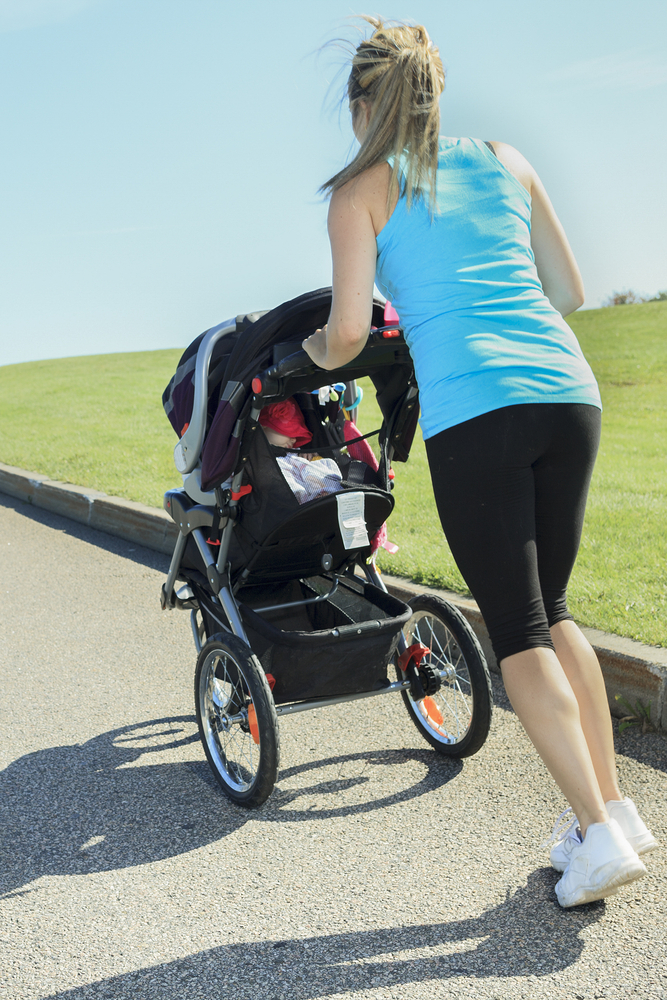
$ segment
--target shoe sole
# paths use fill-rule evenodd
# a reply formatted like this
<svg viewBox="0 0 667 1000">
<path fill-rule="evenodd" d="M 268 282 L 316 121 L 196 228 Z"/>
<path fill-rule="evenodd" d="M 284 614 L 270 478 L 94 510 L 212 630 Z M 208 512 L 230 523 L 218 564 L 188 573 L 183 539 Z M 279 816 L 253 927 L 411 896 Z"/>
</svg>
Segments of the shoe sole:
<svg viewBox="0 0 667 1000">
<path fill-rule="evenodd" d="M 649 833 L 627 838 L 628 842 L 638 855 L 644 855 L 649 853 L 656 849 L 659 845 L 659 842 Z"/>
<path fill-rule="evenodd" d="M 638 856 L 643 856 L 655 850 L 659 846 L 659 842 L 649 833 L 648 834 L 625 838 Z M 569 860 L 562 861 L 550 859 L 551 867 L 558 872 L 563 873 L 567 867 Z"/>
<path fill-rule="evenodd" d="M 648 872 L 643 864 L 637 857 L 634 861 L 625 861 L 620 868 L 617 861 L 610 862 L 596 871 L 597 880 L 595 884 L 591 883 L 580 885 L 574 893 L 561 897 L 556 886 L 556 894 L 561 907 L 566 908 L 581 905 L 601 899 L 615 893 L 621 885 L 632 883 Z"/>
</svg>

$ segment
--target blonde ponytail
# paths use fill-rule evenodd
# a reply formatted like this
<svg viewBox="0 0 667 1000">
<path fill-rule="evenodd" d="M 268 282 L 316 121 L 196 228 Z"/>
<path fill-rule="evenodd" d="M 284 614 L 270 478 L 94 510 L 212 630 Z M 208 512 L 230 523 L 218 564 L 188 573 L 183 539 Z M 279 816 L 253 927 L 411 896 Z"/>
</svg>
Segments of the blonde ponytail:
<svg viewBox="0 0 667 1000">
<path fill-rule="evenodd" d="M 322 185 L 321 192 L 331 193 L 377 163 L 393 160 L 388 196 L 388 206 L 392 203 L 402 181 L 409 208 L 415 197 L 427 194 L 431 212 L 435 207 L 436 182 L 440 117 L 438 101 L 444 89 L 445 76 L 438 50 L 423 27 L 384 23 L 381 19 L 363 15 L 363 19 L 373 27 L 373 34 L 359 45 L 353 58 L 347 89 L 351 112 L 354 118 L 363 103 L 370 111 L 368 127 L 357 155 L 347 166 Z"/>
</svg>

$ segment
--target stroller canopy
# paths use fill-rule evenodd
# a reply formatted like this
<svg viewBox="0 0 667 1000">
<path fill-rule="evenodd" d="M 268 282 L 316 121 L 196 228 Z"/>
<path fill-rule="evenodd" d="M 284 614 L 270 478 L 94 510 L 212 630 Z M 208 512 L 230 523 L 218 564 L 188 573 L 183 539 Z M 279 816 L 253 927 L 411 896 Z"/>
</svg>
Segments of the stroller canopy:
<svg viewBox="0 0 667 1000">
<path fill-rule="evenodd" d="M 239 438 L 232 435 L 240 415 L 247 410 L 253 396 L 252 379 L 268 373 L 274 377 L 275 390 L 270 399 L 286 398 L 296 391 L 307 391 L 338 381 L 349 381 L 368 375 L 373 381 L 394 460 L 406 462 L 416 427 L 418 408 L 414 396 L 407 415 L 401 406 L 414 382 L 414 368 L 402 335 L 383 340 L 382 334 L 371 334 L 368 344 L 357 358 L 340 369 L 329 371 L 320 370 L 301 349 L 302 339 L 327 322 L 331 308 L 332 288 L 326 288 L 306 293 L 271 310 L 237 316 L 213 348 L 208 375 L 207 427 L 201 454 L 201 487 L 207 491 L 218 486 L 235 470 L 239 449 Z M 207 331 L 190 344 L 180 359 L 176 372 L 163 393 L 163 406 L 176 433 L 182 438 L 191 419 L 194 401 L 194 379 L 198 352 Z M 373 327 L 382 327 L 384 320 L 384 304 L 376 299 L 373 306 Z"/>
</svg>

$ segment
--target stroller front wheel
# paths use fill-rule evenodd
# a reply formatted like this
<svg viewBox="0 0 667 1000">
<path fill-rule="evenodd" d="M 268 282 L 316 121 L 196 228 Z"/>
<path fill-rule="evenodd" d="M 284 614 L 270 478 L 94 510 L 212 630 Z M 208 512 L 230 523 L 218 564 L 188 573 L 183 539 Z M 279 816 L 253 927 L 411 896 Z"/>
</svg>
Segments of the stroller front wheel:
<svg viewBox="0 0 667 1000">
<path fill-rule="evenodd" d="M 410 601 L 413 613 L 403 630 L 406 647 L 419 642 L 429 649 L 422 662 L 428 668 L 434 669 L 443 676 L 440 689 L 431 695 L 416 701 L 410 690 L 403 691 L 403 698 L 411 718 L 423 737 L 441 754 L 459 758 L 473 755 L 481 748 L 489 732 L 492 710 L 492 688 L 487 664 L 477 638 L 463 615 L 452 605 L 433 595 L 422 595 Z M 397 666 L 398 678 L 405 676 Z"/>
<path fill-rule="evenodd" d="M 200 736 L 209 765 L 226 795 L 237 804 L 250 808 L 260 806 L 272 792 L 277 775 L 279 756 L 278 722 L 272 695 L 261 664 L 248 645 L 236 635 L 219 633 L 211 636 L 199 653 L 195 675 L 195 703 Z"/>
</svg>

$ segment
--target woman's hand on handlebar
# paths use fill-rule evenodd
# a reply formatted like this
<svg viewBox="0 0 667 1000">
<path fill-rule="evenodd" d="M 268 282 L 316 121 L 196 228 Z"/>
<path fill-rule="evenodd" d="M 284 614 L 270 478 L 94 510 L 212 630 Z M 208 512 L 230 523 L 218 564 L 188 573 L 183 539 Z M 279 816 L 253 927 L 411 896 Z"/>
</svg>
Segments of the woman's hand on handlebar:
<svg viewBox="0 0 667 1000">
<path fill-rule="evenodd" d="M 330 322 L 303 341 L 302 346 L 304 350 L 318 366 L 326 370 L 333 370 L 341 367 L 356 358 L 365 345 L 368 338 L 369 330 L 363 335 L 347 335 L 337 334 Z"/>
<path fill-rule="evenodd" d="M 322 368 L 326 368 L 327 342 L 327 324 L 322 328 L 317 330 L 302 342 L 302 349 L 309 355 L 315 364 Z"/>
</svg>

